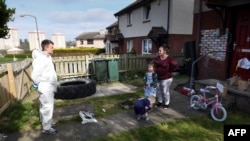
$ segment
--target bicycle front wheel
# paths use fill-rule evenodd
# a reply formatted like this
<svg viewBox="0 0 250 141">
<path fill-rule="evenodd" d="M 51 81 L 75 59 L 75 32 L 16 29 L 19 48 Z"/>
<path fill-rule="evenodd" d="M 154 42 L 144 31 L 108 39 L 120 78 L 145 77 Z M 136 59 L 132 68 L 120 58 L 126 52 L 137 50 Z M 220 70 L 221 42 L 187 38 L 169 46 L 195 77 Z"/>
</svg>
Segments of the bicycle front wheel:
<svg viewBox="0 0 250 141">
<path fill-rule="evenodd" d="M 227 112 L 225 108 L 223 106 L 219 105 L 220 106 L 213 106 L 210 112 L 212 119 L 216 121 L 220 122 L 224 121 L 227 117 Z"/>
</svg>

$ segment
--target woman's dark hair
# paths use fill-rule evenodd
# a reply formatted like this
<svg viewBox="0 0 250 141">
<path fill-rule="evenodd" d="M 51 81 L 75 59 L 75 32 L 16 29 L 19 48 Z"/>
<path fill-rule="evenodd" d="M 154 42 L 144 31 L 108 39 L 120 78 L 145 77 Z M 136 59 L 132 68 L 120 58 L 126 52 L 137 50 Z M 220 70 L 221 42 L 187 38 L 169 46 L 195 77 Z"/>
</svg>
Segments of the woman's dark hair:
<svg viewBox="0 0 250 141">
<path fill-rule="evenodd" d="M 168 53 L 169 51 L 169 46 L 163 45 L 165 46 L 162 45 L 158 48 L 164 48 L 162 49 Z"/>
<path fill-rule="evenodd" d="M 53 45 L 54 45 L 53 41 L 46 39 L 41 42 L 42 50 L 44 50 L 46 45 L 52 44 Z"/>
</svg>

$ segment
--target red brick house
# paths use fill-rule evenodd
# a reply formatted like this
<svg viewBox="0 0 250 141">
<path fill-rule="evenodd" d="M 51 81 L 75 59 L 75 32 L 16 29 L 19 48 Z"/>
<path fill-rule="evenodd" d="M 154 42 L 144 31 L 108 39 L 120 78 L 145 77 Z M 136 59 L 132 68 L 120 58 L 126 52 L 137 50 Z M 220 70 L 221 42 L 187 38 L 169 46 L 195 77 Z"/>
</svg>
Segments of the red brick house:
<svg viewBox="0 0 250 141">
<path fill-rule="evenodd" d="M 243 58 L 247 58 L 250 59 L 250 1 L 244 0 L 204 0 L 195 0 L 194 19 L 193 37 L 194 37 L 198 44 L 196 47 L 199 57 L 203 55 L 208 54 L 198 62 L 198 79 L 212 78 L 221 79 L 223 80 L 229 78 L 234 74 L 238 74 L 240 76 L 245 80 L 250 79 L 250 70 L 237 67 L 238 61 Z"/>
<path fill-rule="evenodd" d="M 183 44 L 187 41 L 192 40 L 193 14 L 193 5 L 194 0 L 154 0 L 136 0 L 135 2 L 129 5 L 123 9 L 114 14 L 118 21 L 115 23 L 107 27 L 108 33 L 106 40 L 110 46 L 116 47 L 116 53 L 126 53 L 147 54 L 156 53 L 159 45 L 165 44 L 170 46 L 172 52 L 181 52 L 183 48 Z M 109 46 L 106 44 L 107 48 Z"/>
<path fill-rule="evenodd" d="M 118 19 L 117 23 L 107 28 L 108 32 L 107 40 L 111 43 L 115 43 L 116 49 L 116 53 L 129 53 L 133 51 L 137 54 L 146 54 L 157 53 L 158 46 L 163 44 L 170 46 L 170 51 L 176 53 L 184 53 L 186 57 L 186 65 L 190 75 L 192 70 L 196 79 L 206 79 L 211 78 L 223 80 L 230 78 L 232 75 L 237 74 L 246 80 L 250 79 L 250 70 L 237 67 L 239 60 L 243 58 L 250 60 L 250 0 L 163 0 L 138 0 L 114 14 Z M 198 62 L 195 64 L 195 68 L 192 69 L 192 65 L 195 60 Z M 114 28 L 116 32 L 111 32 Z"/>
</svg>

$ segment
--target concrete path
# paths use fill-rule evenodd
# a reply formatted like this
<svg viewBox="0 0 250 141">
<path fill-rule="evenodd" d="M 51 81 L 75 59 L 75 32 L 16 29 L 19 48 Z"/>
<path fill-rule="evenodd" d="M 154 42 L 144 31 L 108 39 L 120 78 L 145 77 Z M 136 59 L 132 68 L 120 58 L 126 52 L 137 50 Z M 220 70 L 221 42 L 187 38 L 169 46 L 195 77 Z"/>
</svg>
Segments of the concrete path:
<svg viewBox="0 0 250 141">
<path fill-rule="evenodd" d="M 86 141 L 98 137 L 104 137 L 110 134 L 117 133 L 123 131 L 158 124 L 166 121 L 185 118 L 195 116 L 207 115 L 208 113 L 189 109 L 189 97 L 188 97 L 177 92 L 172 89 L 180 83 L 185 83 L 186 79 L 175 79 L 171 87 L 171 101 L 170 108 L 166 110 L 162 108 L 154 108 L 152 112 L 149 113 L 150 120 L 148 121 L 140 120 L 142 121 L 137 121 L 134 114 L 133 110 L 128 110 L 122 113 L 117 114 L 105 117 L 106 118 L 97 118 L 98 122 L 94 123 L 88 123 L 84 124 L 78 123 L 63 123 L 57 125 L 56 128 L 59 132 L 55 135 L 45 135 L 41 133 L 41 129 L 22 130 L 22 131 L 12 133 L 8 133 L 5 141 L 82 141 L 82 140 Z M 97 86 L 97 93 L 91 97 L 99 96 L 103 96 L 115 94 L 122 94 L 136 91 L 136 87 L 128 85 L 121 83 L 113 83 L 109 84 Z M 66 109 L 55 109 L 55 112 L 57 112 L 57 116 L 68 116 L 62 114 L 71 113 L 68 115 L 77 114 L 81 110 L 86 110 L 90 111 L 93 110 L 92 105 L 82 105 L 82 107 L 76 106 L 74 112 L 70 112 L 72 108 Z"/>
</svg>

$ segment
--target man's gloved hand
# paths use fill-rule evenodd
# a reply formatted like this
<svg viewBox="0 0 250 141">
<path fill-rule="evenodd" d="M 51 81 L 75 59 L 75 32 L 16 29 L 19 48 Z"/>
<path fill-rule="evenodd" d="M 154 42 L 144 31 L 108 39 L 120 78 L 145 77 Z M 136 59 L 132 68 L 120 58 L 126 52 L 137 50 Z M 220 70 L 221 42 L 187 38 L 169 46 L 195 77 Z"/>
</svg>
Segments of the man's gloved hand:
<svg viewBox="0 0 250 141">
<path fill-rule="evenodd" d="M 33 83 L 32 85 L 32 89 L 37 90 L 38 88 L 38 84 Z"/>
</svg>

